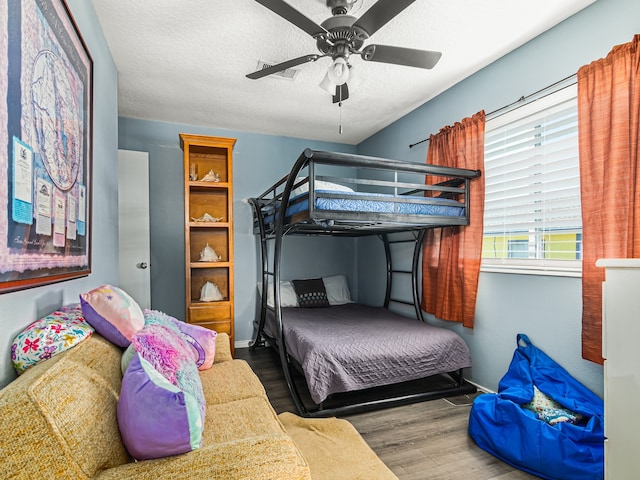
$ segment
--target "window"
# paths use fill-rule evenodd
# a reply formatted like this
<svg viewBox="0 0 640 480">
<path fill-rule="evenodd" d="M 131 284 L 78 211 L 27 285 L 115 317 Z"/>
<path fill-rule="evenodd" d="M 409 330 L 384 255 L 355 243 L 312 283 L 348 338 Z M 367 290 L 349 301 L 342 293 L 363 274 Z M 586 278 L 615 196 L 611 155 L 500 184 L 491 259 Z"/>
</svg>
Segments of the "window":
<svg viewBox="0 0 640 480">
<path fill-rule="evenodd" d="M 558 272 L 579 274 L 581 267 L 581 223 L 577 119 L 577 89 L 575 84 L 487 121 L 485 137 L 485 179 L 486 187 L 483 246 L 483 270 L 547 273 Z"/>
</svg>

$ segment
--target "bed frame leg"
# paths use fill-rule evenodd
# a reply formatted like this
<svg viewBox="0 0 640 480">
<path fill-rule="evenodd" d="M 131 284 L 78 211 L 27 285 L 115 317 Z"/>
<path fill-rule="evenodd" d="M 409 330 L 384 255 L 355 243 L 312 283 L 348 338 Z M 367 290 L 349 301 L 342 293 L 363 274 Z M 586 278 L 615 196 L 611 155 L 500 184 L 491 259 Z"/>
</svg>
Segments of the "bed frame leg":
<svg viewBox="0 0 640 480">
<path fill-rule="evenodd" d="M 260 336 L 253 340 L 249 345 L 249 350 L 252 351 L 259 347 L 264 347 L 266 344 L 265 340 Z"/>
</svg>

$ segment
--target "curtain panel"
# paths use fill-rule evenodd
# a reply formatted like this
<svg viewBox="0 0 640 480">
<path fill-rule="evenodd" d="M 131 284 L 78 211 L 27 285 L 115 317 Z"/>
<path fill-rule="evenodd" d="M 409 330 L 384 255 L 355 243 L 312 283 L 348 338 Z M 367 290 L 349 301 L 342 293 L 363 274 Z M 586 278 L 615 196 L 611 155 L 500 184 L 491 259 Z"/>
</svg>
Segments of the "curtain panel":
<svg viewBox="0 0 640 480">
<path fill-rule="evenodd" d="M 583 305 L 582 322 L 582 358 L 602 364 L 602 283 L 605 277 L 604 269 L 595 266 L 596 260 L 602 258 L 640 258 L 640 177 L 638 173 L 640 150 L 638 140 L 640 128 L 640 35 L 636 35 L 632 42 L 614 47 L 606 58 L 600 59 L 580 68 L 577 74 L 578 86 L 578 121 L 583 239 L 583 263 L 582 286 Z"/>
<path fill-rule="evenodd" d="M 440 319 L 458 322 L 469 328 L 473 328 L 479 274 L 481 261 L 484 205 L 484 175 L 472 181 L 470 191 L 470 225 L 463 227 L 449 227 L 429 229 L 425 236 L 423 250 L 422 281 L 422 294 L 421 303 L 422 309 Z M 430 136 L 427 157 L 427 164 L 484 171 L 484 147 L 485 113 L 482 111 L 453 125 L 442 128 L 439 133 Z M 443 179 L 436 179 L 432 180 L 434 184 Z"/>
</svg>

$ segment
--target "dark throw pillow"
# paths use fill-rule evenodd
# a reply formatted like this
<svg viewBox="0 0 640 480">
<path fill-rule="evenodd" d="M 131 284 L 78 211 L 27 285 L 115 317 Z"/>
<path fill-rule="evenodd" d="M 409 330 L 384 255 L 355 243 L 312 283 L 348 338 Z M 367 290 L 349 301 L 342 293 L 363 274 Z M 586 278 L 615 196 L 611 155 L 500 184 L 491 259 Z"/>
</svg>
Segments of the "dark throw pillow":
<svg viewBox="0 0 640 480">
<path fill-rule="evenodd" d="M 292 281 L 298 300 L 299 307 L 306 308 L 328 307 L 330 306 L 322 278 L 314 278 L 316 279 L 298 280 L 294 280 Z"/>
</svg>

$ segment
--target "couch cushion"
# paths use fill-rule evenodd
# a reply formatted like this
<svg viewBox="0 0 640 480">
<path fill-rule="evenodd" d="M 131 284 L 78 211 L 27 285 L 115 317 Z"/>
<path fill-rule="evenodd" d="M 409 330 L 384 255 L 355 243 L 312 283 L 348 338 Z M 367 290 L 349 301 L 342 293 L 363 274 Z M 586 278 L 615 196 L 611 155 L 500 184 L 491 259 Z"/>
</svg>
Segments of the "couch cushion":
<svg viewBox="0 0 640 480">
<path fill-rule="evenodd" d="M 147 479 L 152 480 L 162 479 L 181 480 L 207 479 L 216 480 L 311 480 L 309 466 L 290 437 L 280 435 L 265 435 L 219 444 L 205 444 L 202 448 L 186 454 L 149 461 L 131 463 L 102 472 L 96 480 Z"/>
<path fill-rule="evenodd" d="M 289 412 L 283 412 L 278 417 L 287 431 L 303 454 L 309 464 L 314 480 L 333 480 L 338 478 L 342 480 L 358 480 L 365 479 L 388 480 L 398 480 L 397 476 L 387 467 L 365 441 L 353 425 L 345 419 L 331 418 L 303 418 Z M 426 474 L 423 478 L 429 478 Z"/>
<path fill-rule="evenodd" d="M 286 431 L 275 413 L 266 396 L 249 398 L 220 404 L 209 404 L 207 408 L 208 413 L 204 432 L 203 444 L 205 445 L 229 442 L 261 436 L 274 434 L 287 436 Z M 227 422 L 220 419 L 227 419 Z"/>
<path fill-rule="evenodd" d="M 215 359 L 214 363 L 219 363 L 232 360 L 233 358 L 231 354 L 230 343 L 230 337 L 225 333 L 221 332 L 217 334 L 216 341 L 216 346 Z"/>
<path fill-rule="evenodd" d="M 51 359 L 35 366 L 0 391 L 0 438 L 10 441 L 10 449 L 4 449 L 0 458 L 0 470 L 4 478 L 67 478 L 82 479 L 94 477 L 98 472 L 127 462 L 128 456 L 121 442 L 116 419 L 116 405 L 121 382 L 119 359 L 122 351 L 95 333 L 87 340 Z"/>
<path fill-rule="evenodd" d="M 243 360 L 237 359 L 231 361 L 216 363 L 208 370 L 200 372 L 200 376 L 205 398 L 208 405 L 223 403 L 246 398 L 265 396 L 266 394 L 263 386 L 248 364 Z"/>
</svg>

